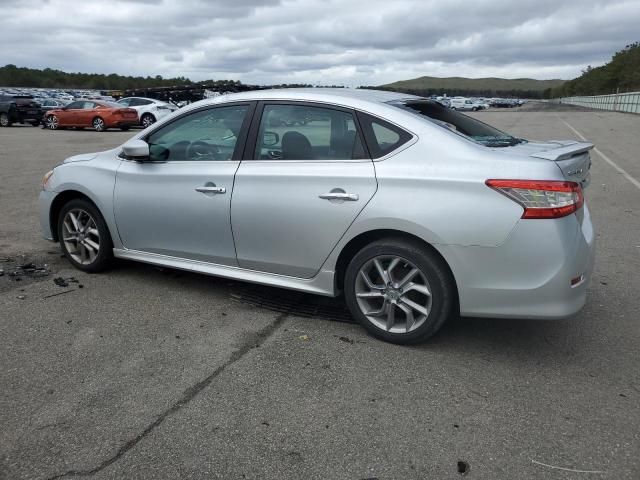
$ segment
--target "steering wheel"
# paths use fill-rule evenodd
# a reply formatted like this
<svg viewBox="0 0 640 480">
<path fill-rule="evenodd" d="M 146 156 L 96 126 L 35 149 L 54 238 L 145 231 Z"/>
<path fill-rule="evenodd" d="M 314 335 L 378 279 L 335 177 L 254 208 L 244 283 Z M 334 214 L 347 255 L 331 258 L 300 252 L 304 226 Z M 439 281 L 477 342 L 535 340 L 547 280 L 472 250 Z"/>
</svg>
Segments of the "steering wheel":
<svg viewBox="0 0 640 480">
<path fill-rule="evenodd" d="M 187 150 L 186 155 L 188 159 L 193 160 L 218 160 L 218 155 L 221 153 L 219 148 L 216 146 L 208 143 L 204 141 L 195 141 L 190 144 Z"/>
</svg>

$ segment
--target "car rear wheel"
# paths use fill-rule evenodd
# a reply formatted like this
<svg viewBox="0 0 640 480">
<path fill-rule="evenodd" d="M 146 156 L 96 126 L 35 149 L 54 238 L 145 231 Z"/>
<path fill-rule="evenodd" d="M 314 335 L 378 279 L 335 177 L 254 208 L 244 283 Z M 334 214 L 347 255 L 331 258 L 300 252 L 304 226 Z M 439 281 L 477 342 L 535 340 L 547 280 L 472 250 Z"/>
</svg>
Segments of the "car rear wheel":
<svg viewBox="0 0 640 480">
<path fill-rule="evenodd" d="M 104 121 L 101 117 L 97 117 L 93 119 L 92 124 L 93 127 L 95 131 L 101 132 L 106 130 L 106 126 Z"/>
<path fill-rule="evenodd" d="M 155 123 L 156 121 L 155 117 L 151 114 L 147 113 L 142 116 L 141 121 L 141 125 L 146 128 Z"/>
<path fill-rule="evenodd" d="M 58 118 L 54 115 L 50 115 L 46 117 L 46 127 L 52 130 L 55 130 L 59 128 L 59 122 Z"/>
<path fill-rule="evenodd" d="M 74 199 L 65 204 L 60 213 L 57 224 L 59 241 L 65 255 L 73 266 L 83 271 L 93 273 L 105 270 L 111 265 L 113 258 L 113 244 L 106 223 L 97 208 L 87 200 L 81 199 Z"/>
<path fill-rule="evenodd" d="M 409 344 L 421 342 L 435 334 L 451 314 L 455 299 L 455 286 L 450 272 L 441 258 L 423 246 L 406 240 L 389 238 L 380 240 L 369 244 L 356 254 L 347 267 L 344 284 L 346 302 L 352 314 L 373 336 L 389 342 L 400 344 Z"/>
<path fill-rule="evenodd" d="M 0 127 L 10 127 L 12 123 L 11 122 L 8 114 L 6 113 L 0 113 Z"/>
</svg>

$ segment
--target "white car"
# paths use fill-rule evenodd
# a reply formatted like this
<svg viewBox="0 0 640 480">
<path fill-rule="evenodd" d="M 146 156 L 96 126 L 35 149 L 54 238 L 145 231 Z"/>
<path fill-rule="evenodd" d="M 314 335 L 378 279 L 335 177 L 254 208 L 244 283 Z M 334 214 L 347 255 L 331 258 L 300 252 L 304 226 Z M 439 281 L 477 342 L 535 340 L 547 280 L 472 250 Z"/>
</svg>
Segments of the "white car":
<svg viewBox="0 0 640 480">
<path fill-rule="evenodd" d="M 141 125 L 145 128 L 151 125 L 161 118 L 178 109 L 178 107 L 162 101 L 150 98 L 136 97 L 128 97 L 119 100 L 118 103 L 126 107 L 135 109 L 138 113 L 138 117 Z"/>
<path fill-rule="evenodd" d="M 454 97 L 450 99 L 450 108 L 454 110 L 465 111 L 475 111 L 485 108 L 481 104 L 473 100 L 467 98 L 461 97 Z"/>
</svg>

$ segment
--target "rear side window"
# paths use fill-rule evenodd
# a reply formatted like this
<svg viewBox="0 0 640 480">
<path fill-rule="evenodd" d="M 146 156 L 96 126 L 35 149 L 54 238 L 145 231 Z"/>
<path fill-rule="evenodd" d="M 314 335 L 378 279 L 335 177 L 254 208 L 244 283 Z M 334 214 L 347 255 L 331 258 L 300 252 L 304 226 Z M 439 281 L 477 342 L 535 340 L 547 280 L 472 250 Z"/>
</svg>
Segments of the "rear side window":
<svg viewBox="0 0 640 480">
<path fill-rule="evenodd" d="M 412 135 L 400 128 L 383 120 L 362 112 L 358 112 L 358 116 L 363 129 L 366 141 L 373 159 L 380 158 L 392 152 L 406 143 L 412 138 Z"/>
<path fill-rule="evenodd" d="M 354 117 L 353 112 L 315 106 L 290 104 L 266 104 L 263 111 L 253 158 L 259 160 L 346 160 L 366 158 Z"/>
</svg>

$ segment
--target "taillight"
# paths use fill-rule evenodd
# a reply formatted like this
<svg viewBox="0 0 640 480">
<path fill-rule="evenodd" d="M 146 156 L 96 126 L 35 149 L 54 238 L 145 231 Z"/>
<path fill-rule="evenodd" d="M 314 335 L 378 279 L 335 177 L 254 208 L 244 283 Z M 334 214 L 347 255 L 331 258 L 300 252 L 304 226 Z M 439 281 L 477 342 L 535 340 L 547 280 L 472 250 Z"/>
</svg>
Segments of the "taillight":
<svg viewBox="0 0 640 480">
<path fill-rule="evenodd" d="M 577 182 L 557 181 L 513 180 L 491 179 L 484 183 L 519 204 L 524 208 L 522 219 L 539 219 L 560 218 L 572 214 L 582 207 L 584 199 L 581 186 Z"/>
</svg>

